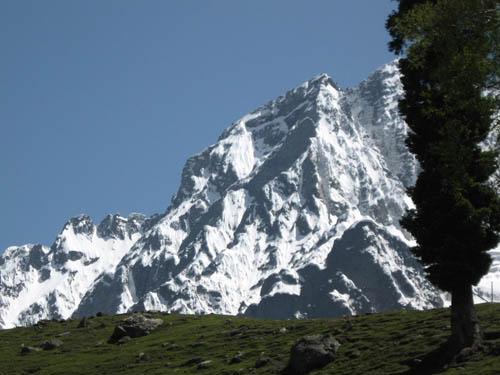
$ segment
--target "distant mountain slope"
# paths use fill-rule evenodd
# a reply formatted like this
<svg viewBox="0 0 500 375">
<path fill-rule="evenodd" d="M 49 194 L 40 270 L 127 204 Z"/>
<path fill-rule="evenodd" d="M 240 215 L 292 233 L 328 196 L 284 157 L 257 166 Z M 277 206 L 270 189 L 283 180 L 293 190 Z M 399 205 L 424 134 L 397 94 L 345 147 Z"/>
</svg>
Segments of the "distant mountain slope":
<svg viewBox="0 0 500 375">
<path fill-rule="evenodd" d="M 139 214 L 133 214 L 126 218 L 116 215 L 108 215 L 98 226 L 94 225 L 88 216 L 82 215 L 68 221 L 50 248 L 40 245 L 26 245 L 18 247 L 9 247 L 0 258 L 0 326 L 7 327 L 34 323 L 43 318 L 66 318 L 72 314 L 86 292 L 91 289 L 99 276 L 114 273 L 115 267 L 148 226 L 154 221 Z"/>
<path fill-rule="evenodd" d="M 166 213 L 147 219 L 139 214 L 130 217 L 110 216 L 96 227 L 86 215 L 69 221 L 50 249 L 39 245 L 9 248 L 0 258 L 0 326 L 5 327 L 33 322 L 41 318 L 93 314 L 99 311 L 118 313 L 139 309 L 194 313 L 244 314 L 273 317 L 318 317 L 402 308 L 427 308 L 441 306 L 443 302 L 439 292 L 426 281 L 421 268 L 409 252 L 411 241 L 399 226 L 399 217 L 412 204 L 404 190 L 415 182 L 419 166 L 404 144 L 407 127 L 398 115 L 397 102 L 402 92 L 397 64 L 393 62 L 379 69 L 357 87 L 342 91 L 326 74 L 319 75 L 238 120 L 225 130 L 216 143 L 188 160 L 183 170 L 179 189 Z M 494 280 L 500 289 L 499 259 L 485 280 Z M 480 292 L 486 294 L 483 283 Z"/>
</svg>

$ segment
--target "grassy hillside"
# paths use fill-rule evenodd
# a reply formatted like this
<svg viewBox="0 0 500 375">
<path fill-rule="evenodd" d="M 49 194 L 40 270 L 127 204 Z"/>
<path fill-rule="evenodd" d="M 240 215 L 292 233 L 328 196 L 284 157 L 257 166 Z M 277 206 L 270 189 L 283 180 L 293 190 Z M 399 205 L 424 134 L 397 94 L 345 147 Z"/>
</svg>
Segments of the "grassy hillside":
<svg viewBox="0 0 500 375">
<path fill-rule="evenodd" d="M 0 331 L 0 374 L 62 374 L 257 374 L 279 374 L 286 364 L 291 346 L 300 337 L 309 334 L 330 332 L 334 334 L 341 343 L 337 359 L 327 367 L 311 374 L 389 374 L 432 373 L 421 368 L 426 365 L 425 355 L 437 349 L 444 341 L 449 331 L 448 310 L 442 309 L 422 312 L 404 311 L 345 318 L 317 320 L 274 321 L 210 315 L 204 316 L 187 316 L 153 313 L 149 315 L 164 319 L 164 324 L 148 336 L 134 339 L 122 345 L 106 343 L 115 326 L 124 316 L 105 316 L 92 318 L 88 328 L 77 328 L 78 321 L 49 322 L 40 328 L 30 327 Z M 488 350 L 483 354 L 473 356 L 443 371 L 447 374 L 500 374 L 500 304 L 485 304 L 477 306 L 487 338 Z M 54 350 L 33 352 L 25 355 L 20 354 L 22 345 L 35 347 L 52 338 L 57 338 L 64 343 Z M 197 363 L 201 360 L 212 361 L 204 368 L 198 368 Z M 260 363 L 255 367 L 257 358 L 268 359 Z"/>
</svg>

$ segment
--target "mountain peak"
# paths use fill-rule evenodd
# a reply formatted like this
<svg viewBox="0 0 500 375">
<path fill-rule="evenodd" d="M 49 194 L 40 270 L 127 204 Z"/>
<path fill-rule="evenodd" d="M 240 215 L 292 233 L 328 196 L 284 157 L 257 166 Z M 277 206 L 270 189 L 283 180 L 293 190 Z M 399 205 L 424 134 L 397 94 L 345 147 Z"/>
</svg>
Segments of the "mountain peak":
<svg viewBox="0 0 500 375">
<path fill-rule="evenodd" d="M 320 89 L 326 87 L 331 87 L 337 91 L 341 91 L 339 87 L 334 81 L 331 76 L 326 73 L 322 73 L 317 75 L 306 81 L 294 89 L 290 90 L 289 92 L 304 90 L 308 93 L 313 95 L 316 93 L 315 89 Z"/>
<path fill-rule="evenodd" d="M 72 228 L 75 234 L 81 234 L 79 233 L 91 235 L 93 233 L 94 225 L 92 220 L 89 215 L 83 214 L 78 215 L 78 216 L 70 218 L 65 225 L 63 230 L 67 229 L 70 227 Z"/>
<path fill-rule="evenodd" d="M 320 316 L 328 312 L 350 313 L 403 306 L 420 308 L 440 304 L 435 291 L 426 281 L 421 270 L 411 256 L 398 220 L 409 204 L 402 181 L 388 167 L 390 138 L 405 137 L 401 119 L 386 123 L 387 135 L 377 144 L 368 130 L 376 127 L 384 114 L 375 105 L 379 97 L 361 90 L 340 91 L 327 74 L 321 74 L 243 117 L 222 133 L 216 143 L 190 158 L 183 169 L 180 188 L 164 217 L 138 241 L 117 268 L 114 279 L 100 281 L 77 309 L 76 314 L 92 314 L 97 298 L 107 311 L 124 311 L 136 309 L 149 309 L 196 313 L 213 312 L 228 314 L 245 313 L 272 317 L 283 305 L 292 306 L 295 311 L 279 310 L 280 317 L 303 316 Z M 355 246 L 346 246 L 345 272 L 338 270 L 336 278 L 316 270 L 324 269 L 337 241 Z M 328 309 L 309 307 L 312 290 L 305 287 L 309 280 L 319 280 L 323 277 Z M 355 278 L 355 270 L 346 271 L 348 254 L 359 254 L 368 278 Z M 384 260 L 375 254 L 380 251 L 386 254 L 396 266 L 380 271 Z M 385 279 L 383 288 L 368 292 L 371 278 Z M 364 241 L 355 241 L 350 237 L 367 232 Z M 102 299 L 112 291 L 116 294 L 114 300 Z M 408 286 L 409 275 L 415 275 L 412 286 Z M 309 290 L 304 296 L 300 290 Z"/>
<path fill-rule="evenodd" d="M 188 313 L 215 313 L 287 318 L 306 316 L 311 317 L 351 314 L 401 308 L 429 308 L 443 304 L 439 292 L 426 281 L 423 270 L 409 250 L 410 243 L 399 225 L 399 218 L 412 203 L 405 191 L 413 182 L 419 167 L 404 143 L 408 129 L 399 116 L 397 103 L 401 95 L 399 74 L 393 62 L 379 69 L 357 87 L 340 91 L 327 74 L 320 74 L 246 115 L 226 129 L 214 144 L 188 159 L 183 169 L 179 189 L 166 212 L 147 218 L 139 214 L 106 216 L 96 227 L 86 214 L 69 220 L 50 249 L 29 246 L 14 249 L 0 259 L 0 326 L 5 327 L 33 322 L 41 318 L 64 317 L 94 314 L 98 311 L 118 313 L 143 309 Z"/>
<path fill-rule="evenodd" d="M 121 239 L 125 239 L 124 238 L 126 234 L 126 229 L 127 219 L 123 217 L 118 214 L 108 214 L 101 222 L 97 227 L 97 233 L 99 237 L 107 239 L 108 238 L 112 238 L 116 237 Z"/>
<path fill-rule="evenodd" d="M 328 84 L 332 84 L 333 82 L 332 78 L 326 73 L 320 73 L 309 80 L 308 82 L 313 83 Z"/>
<path fill-rule="evenodd" d="M 97 227 L 97 235 L 104 239 L 116 238 L 124 240 L 125 236 L 130 236 L 141 231 L 141 229 L 146 219 L 145 215 L 133 213 L 126 218 L 118 214 L 108 214 Z"/>
</svg>

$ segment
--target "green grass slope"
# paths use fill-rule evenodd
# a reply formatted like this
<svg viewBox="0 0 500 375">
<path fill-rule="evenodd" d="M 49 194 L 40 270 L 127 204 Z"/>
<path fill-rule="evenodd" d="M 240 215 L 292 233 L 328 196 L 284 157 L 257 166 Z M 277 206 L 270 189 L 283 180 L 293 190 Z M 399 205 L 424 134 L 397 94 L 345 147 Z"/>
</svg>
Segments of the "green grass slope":
<svg viewBox="0 0 500 375">
<path fill-rule="evenodd" d="M 323 369 L 310 374 L 423 374 L 436 372 L 422 369 L 427 354 L 436 350 L 444 343 L 449 332 L 449 312 L 443 309 L 428 311 L 403 311 L 334 319 L 277 321 L 211 315 L 201 316 L 170 315 L 159 313 L 147 313 L 164 320 L 164 324 L 148 336 L 134 339 L 122 345 L 106 343 L 115 326 L 124 316 L 105 316 L 92 318 L 88 328 L 77 328 L 78 320 L 50 322 L 40 328 L 28 327 L 0 331 L 0 374 L 48 374 L 52 375 L 91 374 L 277 374 L 286 366 L 292 344 L 299 338 L 305 335 L 318 333 L 333 333 L 342 344 L 335 361 Z M 487 350 L 443 370 L 444 374 L 500 374 L 500 304 L 484 304 L 477 306 L 486 338 Z M 35 346 L 54 337 L 63 341 L 62 346 L 54 350 L 33 352 L 25 355 L 20 354 L 22 345 Z M 267 357 L 270 361 L 256 368 L 256 360 L 260 357 Z M 204 368 L 198 368 L 197 363 L 201 360 L 212 361 Z M 232 359 L 242 352 L 239 359 Z"/>
</svg>

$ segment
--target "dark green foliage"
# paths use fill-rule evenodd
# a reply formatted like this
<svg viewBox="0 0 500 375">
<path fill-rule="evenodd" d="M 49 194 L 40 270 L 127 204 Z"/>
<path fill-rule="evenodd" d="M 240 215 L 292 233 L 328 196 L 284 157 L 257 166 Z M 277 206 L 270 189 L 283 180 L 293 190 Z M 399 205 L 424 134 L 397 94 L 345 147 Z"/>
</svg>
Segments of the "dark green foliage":
<svg viewBox="0 0 500 375">
<path fill-rule="evenodd" d="M 131 340 L 121 345 L 106 343 L 116 326 L 125 316 L 103 316 L 90 319 L 87 327 L 78 329 L 79 321 L 50 322 L 37 328 L 27 327 L 0 331 L 0 374 L 5 375 L 35 374 L 40 375 L 93 375 L 116 374 L 130 375 L 155 374 L 203 374 L 218 375 L 247 374 L 278 375 L 287 364 L 292 345 L 301 337 L 314 334 L 331 333 L 341 344 L 334 362 L 310 375 L 331 374 L 347 375 L 368 374 L 431 374 L 436 361 L 426 361 L 426 355 L 438 349 L 446 340 L 449 328 L 449 311 L 445 309 L 428 311 L 402 311 L 345 318 L 309 320 L 263 320 L 213 315 L 199 316 L 166 315 L 161 313 L 152 313 L 150 317 L 163 319 L 164 323 L 149 335 Z M 500 304 L 484 304 L 477 307 L 486 333 L 487 350 L 450 366 L 442 372 L 448 374 L 466 374 L 497 375 L 500 364 Z M 64 343 L 51 351 L 35 350 L 21 355 L 22 344 L 36 349 L 41 343 L 59 337 Z M 197 370 L 197 365 L 201 361 L 211 360 L 210 368 Z M 241 361 L 231 361 L 236 356 L 241 357 Z"/>
<path fill-rule="evenodd" d="M 485 95 L 488 88 L 498 86 L 498 39 L 499 21 L 497 0 L 450 0 L 420 1 L 400 0 L 400 9 L 389 18 L 387 25 L 393 39 L 389 48 L 405 56 L 400 61 L 405 95 L 400 104 L 400 109 L 411 130 L 407 143 L 421 164 L 422 170 L 415 186 L 409 192 L 417 208 L 405 214 L 401 224 L 416 238 L 418 245 L 412 250 L 424 265 L 431 281 L 441 289 L 451 292 L 464 286 L 476 284 L 488 270 L 491 260 L 487 251 L 497 246 L 500 227 L 500 203 L 497 190 L 487 181 L 497 168 L 495 152 L 481 150 L 480 146 L 494 126 L 493 115 L 498 109 L 498 101 L 494 95 Z"/>
<path fill-rule="evenodd" d="M 487 251 L 498 244 L 500 225 L 500 200 L 494 174 L 497 169 L 497 152 L 485 150 L 482 146 L 495 126 L 494 115 L 499 111 L 500 42 L 499 0 L 399 0 L 399 9 L 388 18 L 387 27 L 392 37 L 389 49 L 404 56 L 400 61 L 400 66 L 405 95 L 400 102 L 400 110 L 410 129 L 407 144 L 411 152 L 415 154 L 422 169 L 415 186 L 408 191 L 416 207 L 405 214 L 400 224 L 416 238 L 417 244 L 412 250 L 422 263 L 430 281 L 438 287 L 451 293 L 451 333 L 447 358 L 454 359 L 465 347 L 475 351 L 482 347 L 482 334 L 473 302 L 472 287 L 487 273 L 492 260 Z"/>
</svg>

